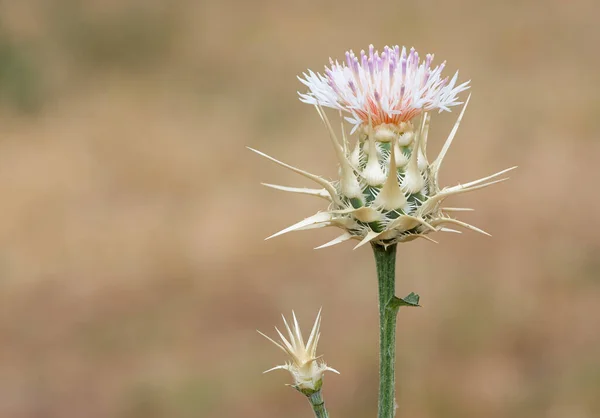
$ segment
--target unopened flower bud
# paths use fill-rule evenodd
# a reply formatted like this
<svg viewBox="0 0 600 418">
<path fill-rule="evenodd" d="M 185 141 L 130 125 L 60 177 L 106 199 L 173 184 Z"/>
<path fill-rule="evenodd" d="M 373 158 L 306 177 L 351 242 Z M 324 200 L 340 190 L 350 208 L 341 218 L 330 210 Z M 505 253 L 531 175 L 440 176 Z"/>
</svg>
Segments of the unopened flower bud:
<svg viewBox="0 0 600 418">
<path fill-rule="evenodd" d="M 288 335 L 288 339 L 283 335 L 276 326 L 275 329 L 280 338 L 279 343 L 259 331 L 258 332 L 287 354 L 288 360 L 285 364 L 276 366 L 264 372 L 267 373 L 271 371 L 280 369 L 289 371 L 293 378 L 294 383 L 292 386 L 306 394 L 320 389 L 322 385 L 323 375 L 327 370 L 339 374 L 337 370 L 327 366 L 316 353 L 318 343 L 320 336 L 321 311 L 319 311 L 311 332 L 309 338 L 305 344 L 298 322 L 294 312 L 292 327 L 290 327 L 286 319 L 282 316 Z"/>
</svg>

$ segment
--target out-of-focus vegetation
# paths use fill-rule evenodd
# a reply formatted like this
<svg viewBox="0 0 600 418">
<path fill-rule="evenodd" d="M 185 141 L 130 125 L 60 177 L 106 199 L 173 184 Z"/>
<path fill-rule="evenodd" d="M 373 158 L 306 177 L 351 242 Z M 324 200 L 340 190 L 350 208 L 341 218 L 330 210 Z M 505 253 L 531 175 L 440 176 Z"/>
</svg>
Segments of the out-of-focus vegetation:
<svg viewBox="0 0 600 418">
<path fill-rule="evenodd" d="M 315 110 L 296 101 L 297 75 L 307 68 L 321 70 L 329 56 L 340 58 L 346 49 L 399 43 L 432 53 L 473 82 L 473 99 L 441 175 L 448 184 L 470 180 L 517 163 L 520 167 L 509 182 L 460 199 L 460 203 L 477 209 L 468 219 L 495 235 L 491 239 L 473 234 L 438 236 L 440 246 L 420 241 L 399 247 L 398 294 L 419 293 L 423 307 L 399 313 L 399 417 L 588 418 L 600 417 L 600 291 L 598 174 L 600 94 L 598 4 L 586 1 L 510 2 L 316 2 L 149 0 L 15 0 L 0 2 L 0 260 L 0 416 L 13 418 L 304 417 L 311 415 L 304 398 L 282 384 L 290 382 L 286 373 L 260 374 L 282 360 L 282 355 L 255 332 L 278 324 L 279 313 L 295 309 L 302 323 L 310 323 L 320 306 L 324 308 L 320 352 L 343 375 L 327 377 L 324 392 L 332 416 L 348 418 L 375 416 L 377 379 L 377 316 L 374 266 L 368 249 L 352 252 L 351 245 L 316 252 L 310 249 L 332 238 L 335 231 L 317 230 L 263 242 L 262 238 L 320 209 L 321 202 L 261 189 L 260 181 L 302 186 L 308 183 L 247 152 L 249 144 L 295 165 L 328 176 L 336 176 L 334 155 Z M 439 147 L 454 121 L 455 113 L 438 116 L 431 129 L 431 147 Z"/>
</svg>

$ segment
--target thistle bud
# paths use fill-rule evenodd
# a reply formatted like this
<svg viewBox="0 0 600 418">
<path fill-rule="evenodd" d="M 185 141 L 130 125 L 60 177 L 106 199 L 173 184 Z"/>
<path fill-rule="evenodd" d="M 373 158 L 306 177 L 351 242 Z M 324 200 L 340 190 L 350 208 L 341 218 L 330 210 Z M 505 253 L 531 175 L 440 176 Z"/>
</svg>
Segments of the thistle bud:
<svg viewBox="0 0 600 418">
<path fill-rule="evenodd" d="M 294 382 L 293 387 L 305 394 L 309 395 L 316 391 L 320 390 L 323 382 L 323 375 L 327 370 L 339 374 L 338 370 L 328 367 L 316 354 L 317 346 L 320 336 L 321 311 L 319 311 L 311 332 L 309 338 L 305 344 L 295 313 L 293 313 L 293 323 L 291 328 L 283 315 L 282 316 L 288 335 L 287 339 L 276 326 L 275 329 L 280 338 L 280 342 L 277 342 L 259 331 L 258 332 L 274 344 L 288 355 L 288 360 L 285 364 L 276 366 L 264 372 L 267 373 L 271 371 L 280 369 L 289 371 L 293 378 Z"/>
</svg>

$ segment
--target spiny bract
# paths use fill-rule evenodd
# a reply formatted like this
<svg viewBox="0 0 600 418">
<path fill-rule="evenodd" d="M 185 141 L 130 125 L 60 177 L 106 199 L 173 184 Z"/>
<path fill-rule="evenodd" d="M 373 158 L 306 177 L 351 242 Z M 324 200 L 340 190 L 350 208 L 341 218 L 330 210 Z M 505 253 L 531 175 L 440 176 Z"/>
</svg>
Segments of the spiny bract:
<svg viewBox="0 0 600 418">
<path fill-rule="evenodd" d="M 265 185 L 279 190 L 322 197 L 330 202 L 326 211 L 320 212 L 273 235 L 269 238 L 293 231 L 331 226 L 342 228 L 345 233 L 318 248 L 323 248 L 352 239 L 360 240 L 355 249 L 369 242 L 385 246 L 418 238 L 425 238 L 432 241 L 426 234 L 436 231 L 459 232 L 446 226 L 456 225 L 489 235 L 480 229 L 452 217 L 453 213 L 471 209 L 442 207 L 442 203 L 447 197 L 483 188 L 508 179 L 498 177 L 517 167 L 510 168 L 477 180 L 451 187 L 440 188 L 438 178 L 440 167 L 458 129 L 470 97 L 466 101 L 460 114 L 437 158 L 430 163 L 427 156 L 427 139 L 432 111 L 448 111 L 451 106 L 460 104 L 456 95 L 469 88 L 467 82 L 455 87 L 458 73 L 450 80 L 440 78 L 444 64 L 431 69 L 432 54 L 422 63 L 413 48 L 407 56 L 405 48 L 385 48 L 381 55 L 371 45 L 368 55 L 362 50 L 360 61 L 352 51 L 346 52 L 346 64 L 331 61 L 331 67 L 325 69 L 325 76 L 310 71 L 301 81 L 309 88 L 308 94 L 299 93 L 302 101 L 314 105 L 327 129 L 339 163 L 339 181 L 329 181 L 279 161 L 257 150 L 250 149 L 278 164 L 312 180 L 320 185 L 321 189 L 298 188 L 269 184 Z M 345 119 L 353 124 L 358 137 L 353 146 L 349 142 L 342 123 L 340 143 L 323 109 L 323 105 L 351 115 Z"/>
</svg>

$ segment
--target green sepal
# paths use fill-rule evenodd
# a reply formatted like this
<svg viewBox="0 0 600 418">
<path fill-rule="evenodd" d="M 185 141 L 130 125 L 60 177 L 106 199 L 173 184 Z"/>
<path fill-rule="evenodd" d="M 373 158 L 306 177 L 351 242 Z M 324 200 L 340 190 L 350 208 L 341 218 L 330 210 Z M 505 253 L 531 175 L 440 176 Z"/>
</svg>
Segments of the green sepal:
<svg viewBox="0 0 600 418">
<path fill-rule="evenodd" d="M 380 221 L 376 221 L 368 223 L 369 227 L 375 232 L 376 232 L 380 233 L 384 231 L 384 228 Z"/>
<path fill-rule="evenodd" d="M 357 198 L 350 198 L 349 200 L 351 204 L 354 209 L 358 209 L 363 206 L 361 199 Z"/>
<path fill-rule="evenodd" d="M 323 382 L 321 378 L 316 384 L 314 389 L 304 388 L 302 388 L 296 385 L 289 385 L 306 396 L 309 397 L 313 395 L 315 393 L 320 391 L 322 387 Z"/>
</svg>

